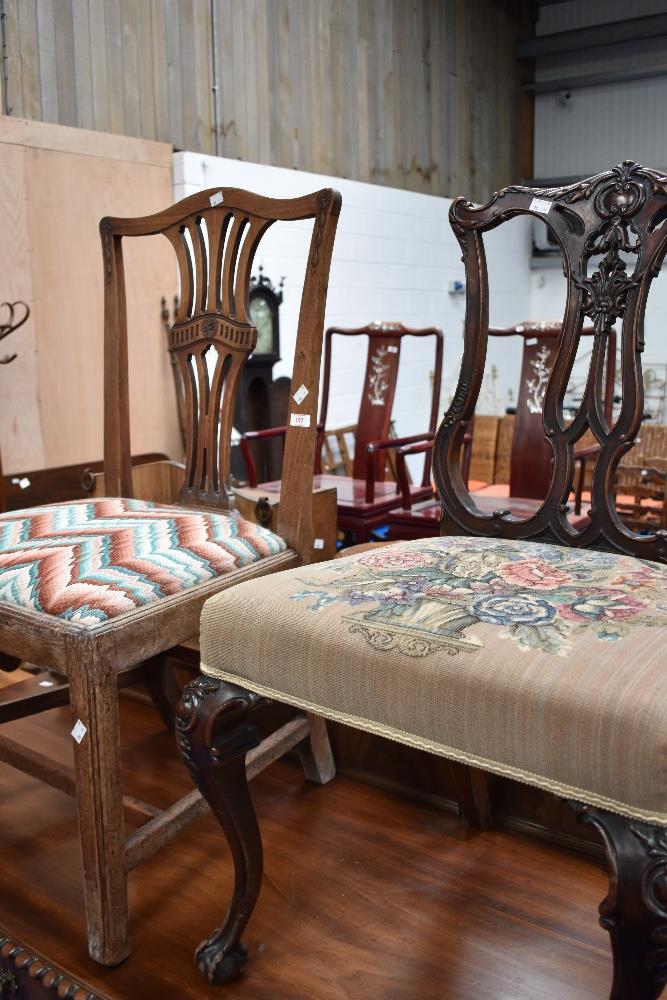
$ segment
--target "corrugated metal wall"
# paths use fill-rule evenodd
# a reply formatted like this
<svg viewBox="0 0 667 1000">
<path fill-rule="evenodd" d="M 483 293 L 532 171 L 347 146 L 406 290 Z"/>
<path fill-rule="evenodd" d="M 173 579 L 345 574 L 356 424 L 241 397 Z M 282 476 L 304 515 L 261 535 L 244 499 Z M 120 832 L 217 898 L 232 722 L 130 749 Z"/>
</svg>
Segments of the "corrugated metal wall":
<svg viewBox="0 0 667 1000">
<path fill-rule="evenodd" d="M 538 95 L 535 101 L 535 176 L 545 178 L 592 174 L 628 158 L 662 170 L 667 167 L 667 76 L 607 84 L 571 90 L 569 100 L 559 93 Z M 602 72 L 606 70 L 667 69 L 667 39 L 659 37 L 539 58 L 536 62 L 535 77 L 537 81 Z M 630 5 L 624 0 L 570 0 L 541 7 L 535 33 L 539 35 L 625 19 L 667 12 L 666 0 L 637 0 Z"/>
<path fill-rule="evenodd" d="M 442 195 L 463 193 L 482 200 L 494 189 L 531 173 L 531 101 L 520 91 L 521 69 L 514 57 L 514 39 L 532 33 L 529 0 L 216 0 L 220 155 L 319 172 Z M 216 153 L 213 99 L 211 6 L 209 0 L 5 0 L 8 55 L 8 99 L 13 115 L 165 141 L 187 150 Z"/>
</svg>

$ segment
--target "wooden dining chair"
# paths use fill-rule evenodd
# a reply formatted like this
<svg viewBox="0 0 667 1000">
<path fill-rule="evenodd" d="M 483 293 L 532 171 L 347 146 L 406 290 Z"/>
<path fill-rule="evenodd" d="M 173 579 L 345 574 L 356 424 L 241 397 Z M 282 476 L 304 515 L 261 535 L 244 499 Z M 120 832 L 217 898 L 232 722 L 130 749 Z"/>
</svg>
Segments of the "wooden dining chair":
<svg viewBox="0 0 667 1000">
<path fill-rule="evenodd" d="M 614 959 L 612 1000 L 655 1000 L 667 979 L 667 776 L 664 766 L 667 725 L 667 534 L 636 534 L 617 516 L 613 494 L 613 472 L 638 435 L 643 411 L 642 355 L 646 299 L 667 251 L 667 175 L 628 162 L 568 187 L 545 189 L 510 186 L 479 208 L 459 197 L 451 206 L 450 221 L 466 262 L 467 293 L 464 352 L 457 390 L 439 428 L 433 455 L 434 476 L 445 514 L 440 537 L 404 542 L 245 584 L 212 598 L 204 607 L 201 628 L 202 675 L 187 686 L 177 714 L 181 750 L 228 836 L 236 871 L 234 894 L 224 923 L 197 951 L 198 968 L 214 982 L 234 977 L 247 960 L 240 941 L 261 889 L 262 842 L 246 783 L 244 755 L 257 741 L 252 715 L 266 697 L 546 790 L 569 802 L 577 816 L 600 833 L 609 859 L 610 891 L 600 909 L 602 926 L 609 931 Z M 489 295 L 483 235 L 516 216 L 543 218 L 561 250 L 569 294 L 556 356 L 542 402 L 544 437 L 553 455 L 553 472 L 544 502 L 526 518 L 482 511 L 464 484 L 461 456 L 466 428 L 474 414 L 487 356 Z M 590 519 L 577 529 L 565 511 L 574 481 L 576 444 L 590 428 L 600 448 L 593 474 Z M 566 415 L 563 404 L 585 316 L 595 327 L 588 379 L 575 416 Z M 620 318 L 622 401 L 612 422 L 604 406 L 603 378 L 610 328 Z M 320 880 L 312 892 L 330 891 Z"/>
<path fill-rule="evenodd" d="M 316 415 L 323 322 L 331 255 L 341 201 L 338 193 L 328 188 L 302 198 L 276 200 L 226 187 L 200 192 L 155 215 L 135 219 L 104 218 L 101 223 L 105 296 L 105 460 L 103 497 L 0 515 L 0 650 L 51 669 L 50 687 L 33 678 L 0 691 L 0 723 L 70 702 L 73 722 L 74 772 L 0 734 L 0 759 L 77 797 L 89 949 L 92 958 L 111 966 L 129 954 L 127 874 L 169 840 L 205 807 L 197 791 L 163 811 L 149 804 L 123 799 L 118 688 L 144 679 L 166 719 L 173 708 L 162 685 L 165 652 L 197 635 L 201 607 L 209 595 L 245 580 L 322 558 L 321 529 L 315 527 L 312 469 L 316 448 Z M 296 340 L 293 383 L 311 388 L 297 412 L 310 416 L 310 426 L 292 426 L 287 430 L 283 470 L 283 496 L 274 532 L 239 515 L 230 481 L 230 443 L 235 394 L 243 364 L 255 345 L 256 331 L 248 316 L 248 291 L 253 258 L 265 233 L 274 223 L 313 220 Z M 184 477 L 177 502 L 165 505 L 135 498 L 130 449 L 128 366 L 123 239 L 163 234 L 174 248 L 181 282 L 180 306 L 169 335 L 185 384 L 187 447 Z M 300 744 L 307 776 L 324 782 L 334 771 L 321 722 L 290 722 L 253 759 L 255 771 L 289 747 Z M 138 827 L 126 838 L 124 809 Z M 315 732 L 312 752 L 302 744 Z"/>
<path fill-rule="evenodd" d="M 356 328 L 331 327 L 326 332 L 321 407 L 319 420 L 320 438 L 325 436 L 329 405 L 334 337 L 353 338 L 359 341 L 367 337 L 368 345 L 362 394 L 356 427 L 352 476 L 322 473 L 320 447 L 316 463 L 314 484 L 318 488 L 336 488 L 338 497 L 338 526 L 341 531 L 353 532 L 357 543 L 368 542 L 371 531 L 384 523 L 386 512 L 396 505 L 398 490 L 397 482 L 385 480 L 387 456 L 402 446 L 427 437 L 434 438 L 439 404 L 443 353 L 443 334 L 438 328 L 413 329 L 396 322 L 382 322 Z M 432 338 L 434 346 L 433 384 L 424 391 L 430 398 L 429 422 L 423 433 L 393 438 L 390 432 L 403 341 L 407 338 Z M 258 486 L 257 477 L 250 444 L 285 434 L 283 426 L 241 435 L 241 446 L 246 462 L 250 486 Z M 432 496 L 430 454 L 425 456 L 418 484 L 409 483 L 410 498 L 416 502 Z M 268 492 L 279 492 L 280 481 L 258 484 Z"/>
</svg>

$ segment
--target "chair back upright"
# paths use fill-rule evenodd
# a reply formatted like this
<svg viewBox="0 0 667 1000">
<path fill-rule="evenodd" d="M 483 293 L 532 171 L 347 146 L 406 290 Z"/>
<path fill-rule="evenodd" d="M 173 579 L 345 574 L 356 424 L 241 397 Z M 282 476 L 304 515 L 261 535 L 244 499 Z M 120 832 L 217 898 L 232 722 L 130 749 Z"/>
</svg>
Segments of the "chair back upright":
<svg viewBox="0 0 667 1000">
<path fill-rule="evenodd" d="M 464 351 L 457 390 L 439 429 L 434 450 L 434 476 L 444 510 L 442 531 L 518 539 L 536 539 L 577 546 L 593 546 L 664 561 L 667 556 L 667 535 L 659 531 L 640 534 L 623 522 L 616 509 L 613 486 L 618 462 L 632 448 L 641 425 L 644 397 L 641 356 L 644 348 L 644 315 L 651 282 L 660 270 L 667 248 L 667 176 L 626 160 L 615 168 L 563 188 L 541 189 L 513 186 L 498 191 L 486 205 L 477 207 L 459 197 L 450 208 L 450 222 L 463 251 L 466 268 L 467 295 Z M 555 345 L 555 355 L 542 400 L 543 437 L 554 459 L 548 491 L 538 510 L 520 518 L 500 509 L 486 514 L 477 507 L 462 478 L 460 460 L 466 422 L 473 416 L 484 371 L 488 336 L 489 293 L 483 234 L 522 214 L 536 216 L 546 223 L 560 248 L 567 285 L 565 313 Z M 589 429 L 599 446 L 592 477 L 589 519 L 575 528 L 568 519 L 568 499 L 573 486 L 576 444 Z M 587 378 L 582 400 L 572 420 L 564 413 L 564 401 L 586 316 L 595 328 Z M 618 319 L 622 323 L 619 340 L 621 403 L 613 420 L 605 402 L 605 365 L 610 349 L 610 331 Z"/>
<path fill-rule="evenodd" d="M 309 393 L 297 408 L 299 418 L 287 430 L 282 479 L 290 503 L 281 505 L 279 528 L 290 546 L 307 537 L 312 548 L 312 473 L 317 441 L 317 408 L 324 314 L 331 256 L 341 201 L 339 193 L 328 188 L 300 198 L 280 200 L 263 197 L 240 189 L 214 188 L 196 194 L 155 215 L 132 219 L 106 217 L 100 222 L 105 280 L 105 487 L 107 495 L 133 497 L 130 445 L 127 330 L 122 249 L 122 238 L 161 234 L 169 240 L 175 252 L 180 282 L 179 304 L 169 334 L 170 348 L 176 357 L 184 386 L 186 451 L 184 483 L 179 496 L 181 504 L 231 510 L 235 504 L 230 478 L 231 434 L 235 400 L 242 368 L 256 344 L 257 332 L 249 316 L 249 291 L 253 260 L 264 235 L 276 221 L 314 220 L 301 300 L 292 387 L 305 385 Z"/>
<path fill-rule="evenodd" d="M 362 393 L 356 428 L 352 476 L 356 479 L 365 479 L 367 472 L 367 444 L 390 439 L 392 414 L 398 376 L 402 342 L 405 337 L 434 338 L 434 367 L 428 430 L 435 433 L 439 405 L 443 350 L 443 336 L 441 331 L 434 327 L 414 329 L 397 322 L 375 322 L 359 328 L 330 327 L 325 334 L 325 348 L 320 425 L 326 428 L 330 389 L 332 358 L 333 337 L 368 337 L 368 347 Z M 384 482 L 387 457 L 387 451 L 378 451 L 375 456 L 375 481 Z"/>
</svg>

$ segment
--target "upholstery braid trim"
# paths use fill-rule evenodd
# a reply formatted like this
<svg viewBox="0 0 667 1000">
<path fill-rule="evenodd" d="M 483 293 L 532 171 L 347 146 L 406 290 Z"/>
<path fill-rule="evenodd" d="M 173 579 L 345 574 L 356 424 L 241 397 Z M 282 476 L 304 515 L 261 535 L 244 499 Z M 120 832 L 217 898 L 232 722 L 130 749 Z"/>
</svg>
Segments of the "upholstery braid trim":
<svg viewBox="0 0 667 1000">
<path fill-rule="evenodd" d="M 249 680 L 241 676 L 213 667 L 201 662 L 201 672 L 206 675 L 224 680 L 266 697 L 379 736 L 500 775 L 550 792 L 562 798 L 572 799 L 634 819 L 653 824 L 667 827 L 667 813 L 657 813 L 640 809 L 577 787 L 557 782 L 543 776 L 475 755 L 386 726 L 378 722 L 340 712 Z"/>
</svg>

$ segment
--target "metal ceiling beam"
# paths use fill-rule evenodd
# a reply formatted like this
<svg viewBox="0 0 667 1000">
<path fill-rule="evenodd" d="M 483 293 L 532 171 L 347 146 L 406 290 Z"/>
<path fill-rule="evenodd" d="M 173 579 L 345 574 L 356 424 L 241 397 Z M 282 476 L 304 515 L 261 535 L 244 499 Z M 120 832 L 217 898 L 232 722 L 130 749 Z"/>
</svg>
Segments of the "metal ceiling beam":
<svg viewBox="0 0 667 1000">
<path fill-rule="evenodd" d="M 667 14 L 656 14 L 646 16 L 601 24 L 589 27 L 552 33 L 517 41 L 516 46 L 516 55 L 520 60 L 603 46 L 659 36 L 667 34 Z"/>
<path fill-rule="evenodd" d="M 600 86 L 646 79 L 658 78 L 667 76 L 667 67 L 657 67 L 652 69 L 622 70 L 612 70 L 576 76 L 562 77 L 523 84 L 523 91 L 541 94 L 565 92 L 593 86 Z"/>
</svg>

